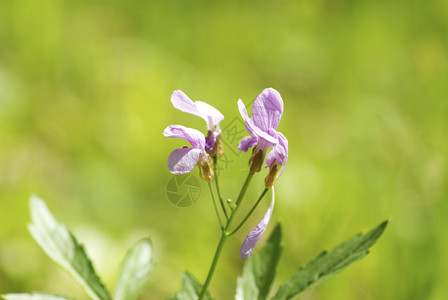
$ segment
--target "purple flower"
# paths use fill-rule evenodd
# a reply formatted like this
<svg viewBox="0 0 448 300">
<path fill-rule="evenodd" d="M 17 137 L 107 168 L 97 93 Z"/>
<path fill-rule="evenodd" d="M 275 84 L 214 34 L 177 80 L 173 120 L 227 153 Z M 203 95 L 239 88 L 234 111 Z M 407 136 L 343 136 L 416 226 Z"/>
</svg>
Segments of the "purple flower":
<svg viewBox="0 0 448 300">
<path fill-rule="evenodd" d="M 220 122 L 225 118 L 217 109 L 210 105 L 204 102 L 200 101 L 193 102 L 186 94 L 179 90 L 173 92 L 171 97 L 171 101 L 174 107 L 182 111 L 198 116 L 202 118 L 206 121 L 207 125 L 208 133 L 206 140 L 205 149 L 208 152 L 213 148 L 221 133 L 220 126 Z"/>
<path fill-rule="evenodd" d="M 248 259 L 254 248 L 264 233 L 267 227 L 271 217 L 274 206 L 275 201 L 274 188 L 272 191 L 272 198 L 271 203 L 266 213 L 260 223 L 254 228 L 250 232 L 245 239 L 240 250 L 240 257 L 244 260 Z"/>
<path fill-rule="evenodd" d="M 275 90 L 271 88 L 267 88 L 258 95 L 252 106 L 252 118 L 249 117 L 245 106 L 241 99 L 238 102 L 239 111 L 245 122 L 246 129 L 251 136 L 243 138 L 238 145 L 238 150 L 247 151 L 249 147 L 256 146 L 260 150 L 265 151 L 270 147 L 278 142 L 276 134 L 276 129 L 283 113 L 283 101 L 279 93 Z"/>
<path fill-rule="evenodd" d="M 170 125 L 164 130 L 163 135 L 167 137 L 185 139 L 190 142 L 192 147 L 185 147 L 176 149 L 170 153 L 168 160 L 168 167 L 172 174 L 184 174 L 192 171 L 195 166 L 198 165 L 201 177 L 207 181 L 210 181 L 213 176 L 213 172 L 210 166 L 210 158 L 205 149 L 205 136 L 199 131 L 195 129 L 189 128 L 179 125 Z"/>
<path fill-rule="evenodd" d="M 242 138 L 238 146 L 238 150 L 247 151 L 250 147 L 254 147 L 252 157 L 250 162 L 251 172 L 259 172 L 261 169 L 267 151 L 272 145 L 273 149 L 269 154 L 266 161 L 266 166 L 271 171 L 275 169 L 272 180 L 271 185 L 274 179 L 283 172 L 287 162 L 288 150 L 288 142 L 285 136 L 276 130 L 283 114 L 283 101 L 280 94 L 274 88 L 266 88 L 257 97 L 252 106 L 252 118 L 249 117 L 245 106 L 241 99 L 238 102 L 239 111 L 245 122 L 245 127 L 250 136 Z M 280 173 L 278 173 L 278 167 L 281 165 Z"/>
</svg>

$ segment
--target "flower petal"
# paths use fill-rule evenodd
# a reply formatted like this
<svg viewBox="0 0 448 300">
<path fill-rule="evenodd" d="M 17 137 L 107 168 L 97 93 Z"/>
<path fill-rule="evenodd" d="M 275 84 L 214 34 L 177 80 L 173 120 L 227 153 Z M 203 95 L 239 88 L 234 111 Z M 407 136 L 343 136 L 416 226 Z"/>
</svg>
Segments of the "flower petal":
<svg viewBox="0 0 448 300">
<path fill-rule="evenodd" d="M 238 106 L 240 113 L 243 118 L 245 122 L 245 127 L 249 134 L 256 137 L 262 138 L 268 142 L 273 144 L 278 142 L 276 138 L 268 134 L 266 129 L 266 132 L 254 124 L 253 119 L 254 118 L 249 118 L 246 108 L 244 104 L 240 98 L 238 101 Z"/>
<path fill-rule="evenodd" d="M 194 168 L 197 163 L 199 159 L 200 155 L 204 153 L 204 151 L 199 149 L 189 148 L 182 148 L 173 150 L 168 158 L 168 167 L 172 174 L 184 174 L 190 172 Z"/>
<path fill-rule="evenodd" d="M 182 138 L 188 140 L 193 147 L 193 148 L 200 149 L 204 149 L 205 145 L 205 138 L 204 134 L 197 130 L 180 125 L 170 125 L 164 130 L 163 135 L 167 137 L 176 138 Z"/>
<path fill-rule="evenodd" d="M 267 88 L 262 91 L 257 97 L 253 104 L 252 109 L 252 117 L 254 124 L 262 130 L 266 132 L 271 128 L 276 129 L 281 119 L 283 112 L 283 101 L 280 94 L 276 90 L 272 88 Z"/>
<path fill-rule="evenodd" d="M 217 109 L 210 105 L 204 102 L 200 101 L 193 102 L 187 95 L 180 90 L 175 90 L 171 97 L 171 101 L 174 107 L 184 112 L 192 114 L 200 117 L 204 119 L 207 124 L 208 130 L 213 131 L 215 130 L 215 127 L 219 129 L 219 123 L 225 118 Z"/>
<path fill-rule="evenodd" d="M 202 115 L 198 110 L 195 105 L 195 104 L 185 93 L 180 90 L 175 90 L 172 95 L 171 97 L 171 101 L 172 103 L 175 108 L 187 113 L 202 117 Z"/>
<path fill-rule="evenodd" d="M 270 220 L 274 206 L 275 200 L 274 188 L 272 188 L 272 200 L 270 205 L 266 213 L 260 223 L 253 229 L 251 231 L 247 236 L 244 241 L 240 250 L 240 255 L 243 260 L 245 260 L 249 257 L 253 250 L 256 245 L 265 231 Z"/>
<path fill-rule="evenodd" d="M 281 163 L 282 163 L 282 167 L 277 176 L 278 177 L 283 173 L 286 167 L 288 159 L 288 142 L 287 138 L 282 134 L 283 133 L 277 132 L 278 133 L 277 137 L 279 141 L 279 143 L 283 148 L 286 153 L 286 154 Z"/>
<path fill-rule="evenodd" d="M 273 150 L 269 152 L 269 153 L 266 159 L 266 168 L 269 168 L 275 159 L 277 163 L 282 165 L 281 169 L 277 177 L 281 175 L 286 167 L 288 155 L 288 141 L 284 135 L 280 132 L 275 133 L 279 142 L 273 146 Z"/>
<path fill-rule="evenodd" d="M 247 152 L 247 150 L 251 147 L 256 145 L 257 143 L 257 138 L 255 137 L 249 136 L 247 137 L 243 137 L 239 143 L 237 150 L 238 150 L 242 151 Z"/>
<path fill-rule="evenodd" d="M 245 122 L 245 125 L 246 129 L 250 135 L 255 136 L 256 136 L 255 132 L 252 129 L 253 125 L 254 126 L 251 119 L 248 115 L 247 110 L 242 100 L 240 98 L 237 103 L 239 111 L 242 117 Z"/>
<path fill-rule="evenodd" d="M 207 122 L 208 130 L 210 131 L 214 131 L 216 126 L 219 130 L 219 126 L 220 122 L 224 119 L 224 117 L 217 109 L 210 105 L 204 102 L 200 101 L 195 101 L 195 105 L 199 113 L 201 113 L 201 117 Z"/>
</svg>

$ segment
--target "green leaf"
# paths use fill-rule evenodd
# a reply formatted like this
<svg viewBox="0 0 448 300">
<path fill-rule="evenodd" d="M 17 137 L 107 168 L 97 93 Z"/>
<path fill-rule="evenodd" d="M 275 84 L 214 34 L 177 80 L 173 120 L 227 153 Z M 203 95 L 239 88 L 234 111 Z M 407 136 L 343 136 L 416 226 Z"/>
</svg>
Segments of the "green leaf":
<svg viewBox="0 0 448 300">
<path fill-rule="evenodd" d="M 1 296 L 2 299 L 9 300 L 69 300 L 71 299 L 60 296 L 46 294 L 42 294 L 34 293 L 32 294 L 6 294 Z"/>
<path fill-rule="evenodd" d="M 237 283 L 237 291 L 235 299 L 239 300 L 254 299 L 266 299 L 267 296 L 274 278 L 276 269 L 282 249 L 281 243 L 282 235 L 282 229 L 280 224 L 277 225 L 263 247 L 257 255 L 253 254 L 246 262 L 243 271 L 242 277 L 239 277 Z"/>
<path fill-rule="evenodd" d="M 127 253 L 122 264 L 115 291 L 114 300 L 133 300 L 138 297 L 148 282 L 150 273 L 152 270 L 154 265 L 152 259 L 152 249 L 150 241 L 147 239 L 142 239 L 131 249 Z"/>
<path fill-rule="evenodd" d="M 91 298 L 97 300 L 111 300 L 110 294 L 101 282 L 84 250 L 83 246 L 78 243 L 76 239 L 64 225 L 57 222 L 48 209 L 43 200 L 36 196 L 32 196 L 30 200 L 31 215 L 32 223 L 28 226 L 33 237 L 50 258 L 68 272 L 84 289 Z"/>
<path fill-rule="evenodd" d="M 279 300 L 290 299 L 302 293 L 308 289 L 324 282 L 337 274 L 349 265 L 359 260 L 368 254 L 368 249 L 374 244 L 384 231 L 389 221 L 385 221 L 365 235 L 360 234 L 334 248 L 331 252 L 323 252 L 305 266 L 301 268 L 282 286 L 278 290 L 276 294 L 272 299 Z"/>
<path fill-rule="evenodd" d="M 197 300 L 201 291 L 202 287 L 202 285 L 188 272 L 184 272 L 182 275 L 182 282 L 183 282 L 181 291 L 175 295 L 168 298 L 167 300 Z M 208 291 L 207 291 L 202 299 L 206 300 L 210 300 L 212 299 Z"/>
</svg>

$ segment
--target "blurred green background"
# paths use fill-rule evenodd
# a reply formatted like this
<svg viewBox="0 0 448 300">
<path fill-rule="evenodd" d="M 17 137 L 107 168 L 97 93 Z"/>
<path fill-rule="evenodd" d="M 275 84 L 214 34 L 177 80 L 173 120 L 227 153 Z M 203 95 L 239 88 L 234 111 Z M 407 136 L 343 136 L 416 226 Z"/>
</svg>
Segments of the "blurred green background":
<svg viewBox="0 0 448 300">
<path fill-rule="evenodd" d="M 327 283 L 306 293 L 302 299 L 448 299 L 448 238 L 447 130 L 448 126 L 448 2 L 442 0 L 426 1 L 182 1 L 0 1 L 0 293 L 42 291 L 86 299 L 79 287 L 47 258 L 27 233 L 29 196 L 34 192 L 44 198 L 57 218 L 68 225 L 85 245 L 105 283 L 112 289 L 121 257 L 140 237 L 151 236 L 157 264 L 143 299 L 163 299 L 180 289 L 180 273 L 188 269 L 203 282 L 220 235 L 206 185 L 202 182 L 201 196 L 193 207 L 179 208 L 168 202 L 164 189 L 172 177 L 165 164 L 171 150 L 183 146 L 183 142 L 162 137 L 164 127 L 175 123 L 206 130 L 203 120 L 173 109 L 169 95 L 178 88 L 195 100 L 203 100 L 218 108 L 226 117 L 221 126 L 236 129 L 241 128 L 236 102 L 240 97 L 248 105 L 264 87 L 275 87 L 282 95 L 286 106 L 279 128 L 289 139 L 289 165 L 277 185 L 277 200 L 272 223 L 282 221 L 285 227 L 284 248 L 276 284 L 282 283 L 300 266 L 326 248 L 330 248 L 361 230 L 366 231 L 389 217 L 392 222 L 369 256 Z M 237 252 L 246 232 L 260 219 L 270 201 L 266 201 L 248 225 L 227 244 L 210 289 L 217 299 L 232 299 L 242 263 Z M 247 171 L 248 155 L 232 152 L 237 143 L 230 134 L 223 138 L 228 144 L 221 180 L 224 197 L 235 199 Z M 264 174 L 257 176 L 247 198 L 255 199 L 262 187 Z"/>
</svg>

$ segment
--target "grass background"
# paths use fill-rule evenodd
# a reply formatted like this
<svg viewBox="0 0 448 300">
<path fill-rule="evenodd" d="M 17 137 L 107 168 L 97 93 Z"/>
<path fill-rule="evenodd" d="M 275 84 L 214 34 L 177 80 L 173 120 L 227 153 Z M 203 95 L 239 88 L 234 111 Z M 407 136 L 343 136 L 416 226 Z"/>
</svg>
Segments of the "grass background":
<svg viewBox="0 0 448 300">
<path fill-rule="evenodd" d="M 193 99 L 209 102 L 226 116 L 222 127 L 241 128 L 236 102 L 240 98 L 249 104 L 264 87 L 274 87 L 282 94 L 286 108 L 279 129 L 289 140 L 289 164 L 277 185 L 277 201 L 272 222 L 282 221 L 285 226 L 284 249 L 276 284 L 284 282 L 294 271 L 325 248 L 330 248 L 361 230 L 366 231 L 389 217 L 392 222 L 369 256 L 327 283 L 305 294 L 302 299 L 447 299 L 448 261 L 447 149 L 448 109 L 448 5 L 446 1 L 314 1 L 310 0 L 288 1 L 21 1 L 0 1 L 0 292 L 46 291 L 86 299 L 79 287 L 44 255 L 27 232 L 29 196 L 34 192 L 44 198 L 57 218 L 68 225 L 84 244 L 108 287 L 113 287 L 118 263 L 128 247 L 144 236 L 152 237 L 157 265 L 143 299 L 163 299 L 180 289 L 180 273 L 187 269 L 203 282 L 220 234 L 204 182 L 199 200 L 190 208 L 176 208 L 166 199 L 165 186 L 172 177 L 166 166 L 167 155 L 183 142 L 164 138 L 161 133 L 169 123 L 205 129 L 202 119 L 176 111 L 169 102 L 172 91 L 180 88 Z M 234 294 L 236 277 L 241 273 L 242 263 L 237 253 L 244 236 L 263 214 L 267 200 L 248 226 L 227 244 L 210 289 L 217 299 L 231 299 Z M 221 181 L 224 197 L 235 199 L 246 173 L 248 155 L 235 153 L 227 146 Z M 258 175 L 247 196 L 254 199 L 261 190 L 264 175 Z M 229 145 L 236 145 L 231 133 L 226 138 Z"/>
</svg>

